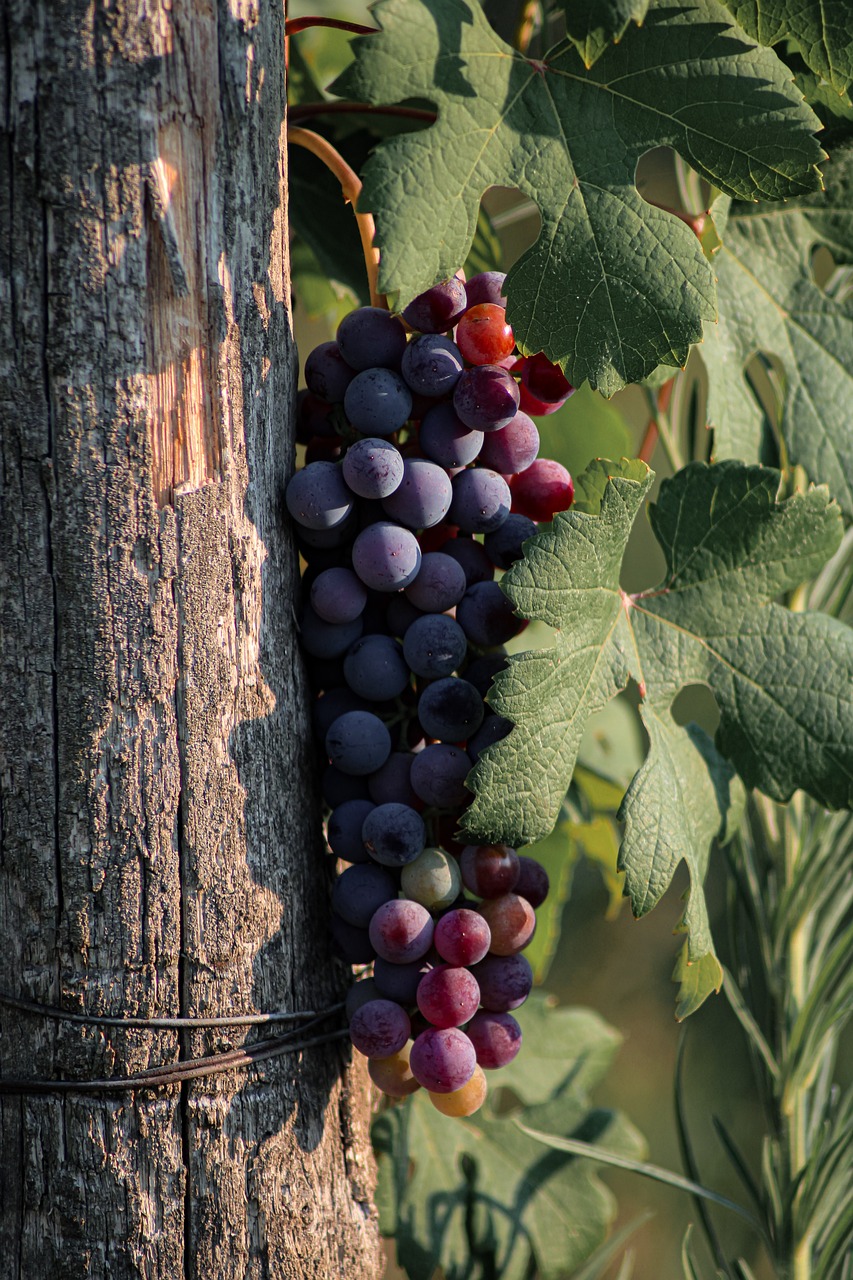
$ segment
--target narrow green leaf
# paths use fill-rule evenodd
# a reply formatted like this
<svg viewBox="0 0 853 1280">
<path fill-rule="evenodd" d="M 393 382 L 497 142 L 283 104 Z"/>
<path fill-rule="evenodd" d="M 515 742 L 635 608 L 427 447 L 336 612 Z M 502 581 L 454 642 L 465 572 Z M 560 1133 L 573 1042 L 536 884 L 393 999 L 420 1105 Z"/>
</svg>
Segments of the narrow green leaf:
<svg viewBox="0 0 853 1280">
<path fill-rule="evenodd" d="M 630 1238 L 631 1239 L 643 1225 L 654 1217 L 654 1213 L 648 1209 L 639 1214 L 613 1235 L 594 1253 L 583 1267 L 572 1275 L 571 1280 L 602 1280 L 610 1264 Z"/>
</svg>

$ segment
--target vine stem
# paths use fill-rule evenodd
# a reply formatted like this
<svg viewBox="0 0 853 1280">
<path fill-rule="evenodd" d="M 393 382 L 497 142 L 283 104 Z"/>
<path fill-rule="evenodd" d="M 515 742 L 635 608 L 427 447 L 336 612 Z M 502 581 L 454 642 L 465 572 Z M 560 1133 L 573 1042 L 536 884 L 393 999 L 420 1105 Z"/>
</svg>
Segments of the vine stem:
<svg viewBox="0 0 853 1280">
<path fill-rule="evenodd" d="M 793 1025 L 807 997 L 807 962 L 809 951 L 810 917 L 807 913 L 799 918 L 791 931 L 787 953 L 787 998 L 790 1008 L 787 1026 Z M 808 1162 L 807 1119 L 807 1087 L 800 1084 L 792 1090 L 789 1098 L 783 1101 L 783 1113 L 788 1133 L 788 1152 L 790 1185 L 794 1186 Z M 795 823 L 790 820 L 785 824 L 784 861 L 786 886 L 792 885 L 796 874 L 798 858 L 802 845 L 802 793 L 796 793 L 791 802 L 792 816 L 801 820 Z M 801 1238 L 792 1240 L 792 1280 L 810 1280 L 812 1273 L 812 1233 L 807 1229 Z M 792 1213 L 792 1221 L 796 1221 L 796 1213 Z"/>
<path fill-rule="evenodd" d="M 322 27 L 342 30 L 357 35 L 363 35 L 377 33 L 379 29 L 377 28 L 338 19 L 315 16 L 308 16 L 286 20 L 285 33 L 288 37 L 310 28 Z"/>
<path fill-rule="evenodd" d="M 526 54 L 529 48 L 536 27 L 536 23 L 539 11 L 539 0 L 524 0 L 515 35 L 515 45 L 519 52 Z"/>
<path fill-rule="evenodd" d="M 374 247 L 375 227 L 373 216 L 368 213 L 359 213 L 354 206 L 362 189 L 361 181 L 356 173 L 329 141 L 313 131 L 300 127 L 288 128 L 288 142 L 300 146 L 315 154 L 339 180 L 345 200 L 352 205 L 359 231 L 368 279 L 371 303 L 375 307 L 387 307 L 387 301 L 378 288 L 379 250 Z"/>
<path fill-rule="evenodd" d="M 661 415 L 665 413 L 669 406 L 674 382 L 674 377 L 664 384 L 658 392 L 655 403 L 655 410 L 650 418 L 641 444 L 638 458 L 649 465 L 660 435 L 660 429 L 659 420 Z M 672 465 L 672 458 L 667 449 L 667 454 Z"/>
</svg>

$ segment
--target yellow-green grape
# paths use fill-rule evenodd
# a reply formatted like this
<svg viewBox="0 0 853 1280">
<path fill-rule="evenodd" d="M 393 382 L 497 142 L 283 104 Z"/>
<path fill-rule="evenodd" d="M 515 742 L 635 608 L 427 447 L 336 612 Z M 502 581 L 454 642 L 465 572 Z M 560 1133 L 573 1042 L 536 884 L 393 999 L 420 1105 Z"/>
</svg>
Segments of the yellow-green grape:
<svg viewBox="0 0 853 1280">
<path fill-rule="evenodd" d="M 453 1092 L 443 1094 L 427 1092 L 434 1107 L 446 1116 L 457 1118 L 473 1115 L 482 1105 L 489 1090 L 485 1074 L 480 1066 L 476 1066 L 472 1075 L 466 1084 Z"/>
<path fill-rule="evenodd" d="M 463 888 L 458 864 L 452 856 L 440 849 L 428 847 L 421 852 L 416 859 L 403 868 L 401 884 L 403 895 L 430 910 L 440 909 L 453 904 Z"/>
<path fill-rule="evenodd" d="M 382 1058 L 369 1058 L 368 1063 L 368 1072 L 373 1082 L 383 1093 L 396 1098 L 403 1098 L 415 1092 L 421 1087 L 412 1075 L 409 1063 L 411 1041 L 395 1054 Z"/>
</svg>

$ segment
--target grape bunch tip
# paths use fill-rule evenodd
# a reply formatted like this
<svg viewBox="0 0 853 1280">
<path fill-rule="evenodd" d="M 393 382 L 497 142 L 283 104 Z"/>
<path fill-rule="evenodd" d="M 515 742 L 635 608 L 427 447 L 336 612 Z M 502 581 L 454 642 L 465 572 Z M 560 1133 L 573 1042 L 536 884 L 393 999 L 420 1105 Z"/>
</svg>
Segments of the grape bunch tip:
<svg viewBox="0 0 853 1280">
<path fill-rule="evenodd" d="M 360 307 L 341 320 L 335 341 L 322 343 L 307 357 L 298 408 L 297 441 L 305 447 L 305 465 L 290 479 L 285 496 L 304 566 L 301 642 L 314 694 L 314 729 L 320 745 L 328 850 L 345 865 L 334 881 L 331 898 L 331 930 L 335 951 L 346 963 L 373 966 L 350 990 L 346 1005 L 352 1043 L 368 1060 L 369 1075 L 381 1092 L 396 1100 L 424 1088 L 439 1113 L 454 1117 L 472 1115 L 486 1099 L 488 1073 L 512 1062 L 521 1047 L 521 1027 L 512 1015 L 532 990 L 532 969 L 522 953 L 536 930 L 536 909 L 548 896 L 548 876 L 541 864 L 502 844 L 459 845 L 455 832 L 470 797 L 465 781 L 482 752 L 511 732 L 512 723 L 493 712 L 485 700 L 493 676 L 505 666 L 505 644 L 525 627 L 494 577 L 521 557 L 525 541 L 573 501 L 572 476 L 556 461 L 539 457 L 539 436 L 532 418 L 558 409 L 573 391 L 561 370 L 543 355 L 520 357 L 505 313 L 504 274 L 488 271 L 465 281 L 458 276 L 428 289 L 398 316 L 377 307 Z"/>
</svg>

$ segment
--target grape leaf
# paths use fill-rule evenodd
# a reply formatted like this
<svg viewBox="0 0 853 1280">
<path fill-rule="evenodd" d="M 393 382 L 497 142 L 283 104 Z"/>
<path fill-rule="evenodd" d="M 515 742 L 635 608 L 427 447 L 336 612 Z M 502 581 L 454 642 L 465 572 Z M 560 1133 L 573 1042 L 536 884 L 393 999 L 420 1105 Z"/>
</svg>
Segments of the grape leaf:
<svg viewBox="0 0 853 1280">
<path fill-rule="evenodd" d="M 764 45 L 773 45 L 789 37 L 795 42 L 808 66 L 831 84 L 838 93 L 844 92 L 853 77 L 853 28 L 848 0 L 725 0 L 726 6 L 749 35 Z"/>
<path fill-rule="evenodd" d="M 619 1114 L 589 1107 L 587 1091 L 604 1075 L 620 1037 L 590 1011 L 547 1007 L 544 999 L 533 997 L 517 1014 L 526 1040 L 523 1068 L 511 1064 L 491 1081 L 510 1087 L 525 1105 L 499 1116 L 487 1105 L 468 1121 L 449 1120 L 436 1112 L 423 1092 L 378 1117 L 372 1129 L 379 1176 L 377 1199 L 382 1233 L 395 1236 L 398 1260 L 411 1280 L 431 1280 L 438 1266 L 447 1280 L 460 1280 L 471 1275 L 472 1258 L 503 1280 L 526 1280 L 535 1255 L 538 1275 L 547 1280 L 574 1268 L 599 1245 L 616 1208 L 610 1192 L 597 1179 L 594 1165 L 551 1151 L 543 1158 L 543 1147 L 516 1129 L 515 1118 L 563 1136 L 580 1136 L 622 1152 L 638 1153 L 643 1144 L 635 1129 Z"/>
<path fill-rule="evenodd" d="M 620 857 L 633 912 L 641 916 L 658 902 L 682 857 L 690 870 L 691 892 L 680 928 L 688 934 L 685 963 L 702 969 L 681 974 L 680 1009 L 688 1010 L 719 982 L 701 889 L 710 839 L 727 836 L 741 797 L 729 760 L 745 782 L 784 802 L 799 786 L 830 807 L 853 802 L 853 630 L 823 614 L 790 612 L 774 600 L 817 572 L 841 542 L 841 514 L 824 487 L 777 502 L 779 472 L 738 463 L 691 464 L 663 484 L 650 520 L 668 566 L 661 586 L 629 597 L 618 584 L 626 538 L 654 478 L 642 462 L 596 462 L 578 479 L 576 505 L 527 543 L 524 556 L 502 579 L 517 612 L 557 628 L 553 649 L 511 656 L 489 692 L 493 709 L 515 722 L 510 735 L 484 752 L 467 782 L 476 795 L 463 820 L 468 837 L 519 846 L 547 834 L 558 816 L 588 717 L 635 677 L 651 751 L 628 788 L 620 813 L 626 827 Z M 721 717 L 716 746 L 695 727 L 678 728 L 670 707 L 683 685 L 705 682 L 716 697 Z"/>
<path fill-rule="evenodd" d="M 402 306 L 437 280 L 450 276 L 464 261 L 474 234 L 481 195 L 491 185 L 514 186 L 538 204 L 542 223 L 539 237 L 509 273 L 508 316 L 522 352 L 544 351 L 562 364 L 575 386 L 586 379 L 608 395 L 663 363 L 679 367 L 715 310 L 714 276 L 697 239 L 680 219 L 643 201 L 634 185 L 638 157 L 654 146 L 671 145 L 720 190 L 745 199 L 793 197 L 820 185 L 815 165 L 823 153 L 812 133 L 820 124 L 790 83 L 790 74 L 773 52 L 750 43 L 715 0 L 700 0 L 689 8 L 655 5 L 641 28 L 633 27 L 587 71 L 570 41 L 555 47 L 543 61 L 530 61 L 502 41 L 490 27 L 476 0 L 380 0 L 373 11 L 382 31 L 353 41 L 355 61 L 333 85 L 333 91 L 370 104 L 430 99 L 439 109 L 435 125 L 379 144 L 365 168 L 359 206 L 376 214 L 381 287 Z"/>
<path fill-rule="evenodd" d="M 826 483 L 847 514 L 853 514 L 853 433 L 850 410 L 853 399 L 853 300 L 834 300 L 814 283 L 811 260 L 815 245 L 825 245 L 839 264 L 853 262 L 853 145 L 837 150 L 826 170 L 826 194 L 778 206 L 733 204 L 727 216 L 718 219 L 723 243 L 713 260 L 718 278 L 719 324 L 708 328 L 700 351 L 709 375 L 708 419 L 715 430 L 715 456 L 758 458 L 764 413 L 745 380 L 744 369 L 750 357 L 759 351 L 778 356 L 784 367 L 786 386 L 781 428 L 790 459 L 803 466 L 812 480 Z"/>
<path fill-rule="evenodd" d="M 618 42 L 623 36 L 631 21 L 641 25 L 649 6 L 649 0 L 573 0 L 567 6 L 558 6 L 564 14 L 567 34 L 578 50 L 586 67 L 592 66 L 611 42 Z"/>
</svg>

